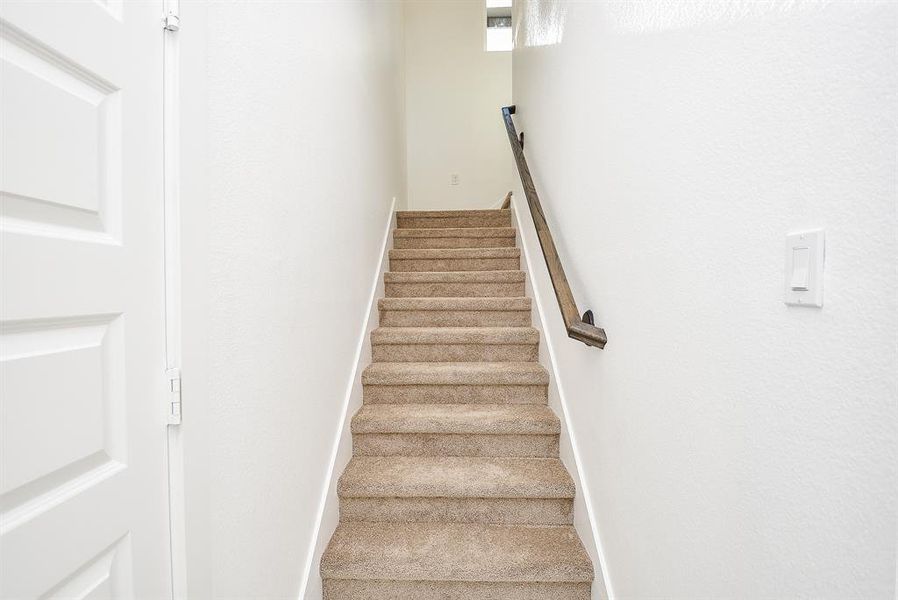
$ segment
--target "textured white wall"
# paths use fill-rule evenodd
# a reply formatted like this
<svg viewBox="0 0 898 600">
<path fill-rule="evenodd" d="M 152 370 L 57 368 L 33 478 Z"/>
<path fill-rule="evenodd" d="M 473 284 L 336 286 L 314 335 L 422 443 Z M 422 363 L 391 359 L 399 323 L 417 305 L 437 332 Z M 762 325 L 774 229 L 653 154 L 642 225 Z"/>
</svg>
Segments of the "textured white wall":
<svg viewBox="0 0 898 600">
<path fill-rule="evenodd" d="M 340 406 L 354 362 L 357 342 L 392 198 L 403 200 L 405 182 L 402 125 L 402 5 L 361 1 L 328 3 L 293 2 L 209 3 L 204 50 L 189 45 L 203 81 L 183 90 L 189 101 L 203 85 L 207 94 L 205 131 L 189 131 L 190 140 L 208 144 L 207 199 L 202 192 L 184 198 L 185 276 L 185 402 L 185 429 L 191 598 L 296 598 L 340 415 Z M 187 2 L 183 34 L 191 35 L 186 12 L 197 12 L 191 27 L 202 27 L 202 16 Z M 197 285 L 191 274 L 205 279 Z M 192 484 L 198 476 L 206 485 Z"/>
<path fill-rule="evenodd" d="M 507 141 L 499 115 L 500 108 L 509 104 L 511 97 L 511 52 L 485 52 L 485 4 L 483 0 L 409 0 L 405 3 L 406 135 L 409 208 L 419 210 L 489 208 L 498 203 L 511 188 L 514 172 Z M 450 185 L 451 173 L 459 173 L 459 185 Z"/>
<path fill-rule="evenodd" d="M 576 295 L 607 330 L 610 342 L 603 352 L 566 339 L 553 304 L 548 343 L 554 345 L 588 481 L 614 595 L 618 598 L 894 598 L 895 590 L 898 284 L 896 153 L 898 146 L 898 5 L 892 2 L 680 1 L 569 3 L 518 0 L 513 90 L 519 129 L 527 133 L 526 153 Z M 810 227 L 826 227 L 825 306 L 821 309 L 786 307 L 782 302 L 784 233 Z"/>
</svg>

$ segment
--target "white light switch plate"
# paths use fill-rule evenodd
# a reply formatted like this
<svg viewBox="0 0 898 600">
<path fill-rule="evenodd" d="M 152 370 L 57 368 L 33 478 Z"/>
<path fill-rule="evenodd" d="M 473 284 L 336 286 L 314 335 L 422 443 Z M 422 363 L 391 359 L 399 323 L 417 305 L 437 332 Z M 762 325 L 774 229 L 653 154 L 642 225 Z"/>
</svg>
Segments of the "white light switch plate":
<svg viewBox="0 0 898 600">
<path fill-rule="evenodd" d="M 788 305 L 819 307 L 823 307 L 823 274 L 825 253 L 824 230 L 811 230 L 787 234 L 786 238 L 785 257 L 784 302 Z"/>
</svg>

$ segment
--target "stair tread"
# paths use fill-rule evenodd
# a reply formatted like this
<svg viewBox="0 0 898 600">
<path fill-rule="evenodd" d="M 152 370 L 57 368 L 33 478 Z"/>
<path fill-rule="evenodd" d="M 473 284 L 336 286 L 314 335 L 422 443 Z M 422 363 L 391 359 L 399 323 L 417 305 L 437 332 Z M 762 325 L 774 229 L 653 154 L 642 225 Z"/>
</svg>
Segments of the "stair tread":
<svg viewBox="0 0 898 600">
<path fill-rule="evenodd" d="M 322 558 L 321 571 L 322 578 L 430 581 L 583 582 L 593 581 L 592 564 L 572 526 L 517 526 L 462 523 L 393 523 L 347 522 L 338 526 Z"/>
<path fill-rule="evenodd" d="M 425 311 L 429 310 L 440 311 L 512 311 L 531 310 L 531 299 L 527 297 L 389 297 L 378 299 L 378 306 L 379 310 L 410 310 Z"/>
<path fill-rule="evenodd" d="M 485 216 L 510 214 L 510 209 L 470 209 L 466 210 L 434 210 L 412 211 L 396 211 L 397 218 L 414 218 L 431 217 L 436 218 L 465 216 L 469 217 L 478 216 Z"/>
<path fill-rule="evenodd" d="M 394 237 L 411 238 L 459 237 L 476 238 L 499 237 L 505 237 L 514 238 L 516 234 L 516 230 L 512 227 L 466 227 L 464 228 L 397 228 L 393 230 Z"/>
<path fill-rule="evenodd" d="M 411 362 L 393 363 L 383 362 L 370 364 L 362 373 L 362 384 L 401 385 L 547 385 L 549 380 L 548 372 L 538 362 L 505 362 L 485 363 L 477 362 L 463 363 Z"/>
<path fill-rule="evenodd" d="M 394 260 L 435 260 L 458 259 L 520 258 L 520 249 L 515 247 L 497 247 L 495 248 L 447 248 L 425 249 L 420 248 L 400 249 L 389 249 L 389 259 Z"/>
<path fill-rule="evenodd" d="M 338 494 L 342 497 L 381 497 L 400 498 L 404 497 L 479 498 L 574 498 L 574 483 L 559 458 L 545 458 L 413 456 L 356 456 L 351 459 L 338 483 Z"/>
<path fill-rule="evenodd" d="M 384 283 L 430 283 L 434 282 L 445 283 L 518 283 L 524 281 L 526 275 L 520 270 L 495 270 L 491 271 L 388 271 L 384 273 Z"/>
<path fill-rule="evenodd" d="M 378 344 L 531 344 L 537 344 L 539 340 L 539 332 L 535 328 L 529 327 L 380 327 L 371 332 L 371 344 Z"/>
<path fill-rule="evenodd" d="M 545 435 L 559 434 L 560 428 L 559 419 L 549 407 L 544 405 L 434 404 L 368 404 L 361 407 L 352 420 L 351 429 L 353 433 L 406 433 L 485 434 L 508 435 L 518 434 Z"/>
</svg>

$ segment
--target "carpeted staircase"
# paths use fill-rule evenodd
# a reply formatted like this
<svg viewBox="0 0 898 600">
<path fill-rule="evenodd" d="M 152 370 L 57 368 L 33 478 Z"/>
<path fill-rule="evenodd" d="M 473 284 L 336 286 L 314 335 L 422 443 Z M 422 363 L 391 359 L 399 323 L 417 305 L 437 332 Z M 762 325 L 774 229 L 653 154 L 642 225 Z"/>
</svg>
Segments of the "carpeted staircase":
<svg viewBox="0 0 898 600">
<path fill-rule="evenodd" d="M 537 362 L 539 335 L 531 326 L 531 301 L 527 296 L 509 210 L 398 212 L 389 272 L 385 273 L 385 298 L 379 301 L 380 327 L 371 334 L 373 363 L 363 372 L 364 404 L 352 420 L 353 457 L 339 480 L 340 522 L 321 560 L 325 600 L 448 599 L 483 600 L 588 600 L 594 569 L 572 525 L 574 483 L 558 457 L 560 421 L 547 405 L 548 372 Z"/>
</svg>

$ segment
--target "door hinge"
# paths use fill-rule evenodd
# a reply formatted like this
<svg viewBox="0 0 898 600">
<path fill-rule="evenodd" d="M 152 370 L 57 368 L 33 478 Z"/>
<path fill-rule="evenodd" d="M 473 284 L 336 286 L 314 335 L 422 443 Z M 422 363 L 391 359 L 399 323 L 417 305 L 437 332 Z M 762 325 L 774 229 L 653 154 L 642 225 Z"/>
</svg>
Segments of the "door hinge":
<svg viewBox="0 0 898 600">
<path fill-rule="evenodd" d="M 166 408 L 167 418 L 166 423 L 170 425 L 181 425 L 181 376 L 179 368 L 166 369 L 166 375 L 168 383 L 168 392 L 166 400 Z"/>
<path fill-rule="evenodd" d="M 175 9 L 168 10 L 163 19 L 163 26 L 165 30 L 175 32 L 180 29 L 180 19 L 178 13 Z"/>
</svg>

